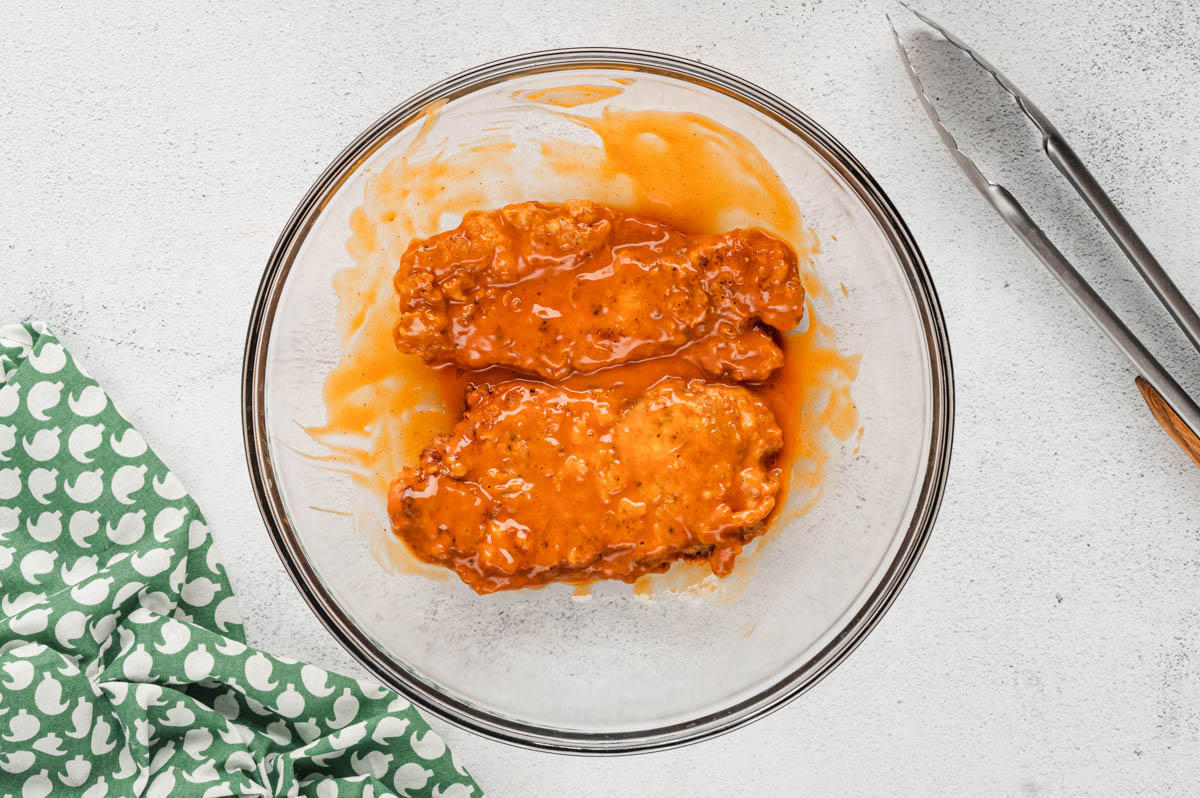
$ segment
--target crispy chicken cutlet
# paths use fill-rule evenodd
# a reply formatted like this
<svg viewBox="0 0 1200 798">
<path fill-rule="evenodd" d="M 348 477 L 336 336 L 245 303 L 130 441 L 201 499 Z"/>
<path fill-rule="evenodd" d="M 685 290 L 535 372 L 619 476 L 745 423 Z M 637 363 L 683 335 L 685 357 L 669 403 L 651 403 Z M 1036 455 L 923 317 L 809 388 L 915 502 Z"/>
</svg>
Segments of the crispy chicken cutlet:
<svg viewBox="0 0 1200 798">
<path fill-rule="evenodd" d="M 466 370 L 497 366 L 551 379 L 680 351 L 711 376 L 742 382 L 764 380 L 782 365 L 783 355 L 771 332 L 793 329 L 802 319 L 804 294 L 793 249 L 784 242 L 758 229 L 738 229 L 719 235 L 687 235 L 659 222 L 626 214 L 594 202 L 577 200 L 558 204 L 526 202 L 467 215 L 456 229 L 409 244 L 394 279 L 401 312 L 393 334 L 398 348 L 433 363 L 452 363 Z"/>
<path fill-rule="evenodd" d="M 478 593 L 567 581 L 613 578 L 632 581 L 644 573 L 664 572 L 678 558 L 707 562 L 718 576 L 728 574 L 743 545 L 762 531 L 762 523 L 774 507 L 782 475 L 773 462 L 782 445 L 782 433 L 769 407 L 746 388 L 667 377 L 633 400 L 622 400 L 610 389 L 577 390 L 520 380 L 482 387 L 468 393 L 466 413 L 449 434 L 437 437 L 424 452 L 418 467 L 405 469 L 391 486 L 388 507 L 394 530 L 421 559 L 453 568 Z"/>
</svg>

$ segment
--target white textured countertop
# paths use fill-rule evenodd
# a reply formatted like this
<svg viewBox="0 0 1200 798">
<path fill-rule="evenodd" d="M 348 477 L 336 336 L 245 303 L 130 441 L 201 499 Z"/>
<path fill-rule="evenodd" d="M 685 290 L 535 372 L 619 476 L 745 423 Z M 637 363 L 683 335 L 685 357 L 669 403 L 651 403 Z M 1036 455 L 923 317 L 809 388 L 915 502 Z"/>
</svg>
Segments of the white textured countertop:
<svg viewBox="0 0 1200 798">
<path fill-rule="evenodd" d="M 608 45 L 660 50 L 704 61 L 751 79 L 808 112 L 858 155 L 906 217 L 930 265 L 946 314 L 954 356 L 958 410 L 952 473 L 938 526 L 915 574 L 890 612 L 857 652 L 813 691 L 768 718 L 717 740 L 667 753 L 616 759 L 569 758 L 513 749 L 434 722 L 491 796 L 998 795 L 1194 795 L 1200 770 L 1200 473 L 1158 429 L 1134 388 L 1131 369 L 960 176 L 916 104 L 880 10 L 860 2 L 658 4 L 620 0 L 572 5 L 526 0 L 479 11 L 477 3 L 451 3 L 436 14 L 403 4 L 341 3 L 324 11 L 245 4 L 170 6 L 147 3 L 88 13 L 0 2 L 0 320 L 43 319 L 57 331 L 184 481 L 204 509 L 234 582 L 253 644 L 360 675 L 362 671 L 314 619 L 284 572 L 261 525 L 243 460 L 239 407 L 242 344 L 251 301 L 273 241 L 305 189 L 344 145 L 385 110 L 443 76 L 500 56 L 558 46 Z M 1188 296 L 1200 304 L 1200 10 L 1188 1 L 1021 0 L 989 3 L 931 0 L 921 6 L 1005 68 L 1059 125 Z M 1200 368 L 1131 269 L 1107 243 L 1068 251 L 1194 390 L 1200 389 Z"/>
</svg>

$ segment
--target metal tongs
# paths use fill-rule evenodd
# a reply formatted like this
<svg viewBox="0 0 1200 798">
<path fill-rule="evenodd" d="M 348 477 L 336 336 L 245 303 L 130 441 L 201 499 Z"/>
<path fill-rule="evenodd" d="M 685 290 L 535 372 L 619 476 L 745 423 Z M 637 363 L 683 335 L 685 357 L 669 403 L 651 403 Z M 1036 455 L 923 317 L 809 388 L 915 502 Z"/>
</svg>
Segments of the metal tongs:
<svg viewBox="0 0 1200 798">
<path fill-rule="evenodd" d="M 988 179 L 969 156 L 962 151 L 927 94 L 893 22 L 892 31 L 905 66 L 920 100 L 937 132 L 964 173 L 1023 242 L 1036 254 L 1065 288 L 1135 366 L 1140 375 L 1135 382 L 1156 419 L 1183 450 L 1200 466 L 1200 408 L 1086 281 L 1044 233 L 1009 191 Z M 1079 194 L 1145 280 L 1196 349 L 1200 351 L 1200 318 L 1063 137 L 1028 97 L 989 62 L 940 25 L 904 4 L 915 16 L 971 58 L 1014 98 L 1016 104 L 1041 135 L 1043 151 Z"/>
</svg>

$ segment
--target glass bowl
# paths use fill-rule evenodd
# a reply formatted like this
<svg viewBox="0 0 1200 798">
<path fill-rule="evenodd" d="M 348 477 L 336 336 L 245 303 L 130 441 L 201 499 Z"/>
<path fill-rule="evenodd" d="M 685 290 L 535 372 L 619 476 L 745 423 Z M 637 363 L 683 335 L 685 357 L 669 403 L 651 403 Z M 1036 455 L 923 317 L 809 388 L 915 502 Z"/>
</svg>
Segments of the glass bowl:
<svg viewBox="0 0 1200 798">
<path fill-rule="evenodd" d="M 513 57 L 456 75 L 402 103 L 359 136 L 317 180 L 288 222 L 268 263 L 254 306 L 245 351 L 243 401 L 245 442 L 250 473 L 266 526 L 292 579 L 329 632 L 384 683 L 451 723 L 502 741 L 558 752 L 612 754 L 668 748 L 714 736 L 762 716 L 806 691 L 846 657 L 881 618 L 910 574 L 934 524 L 948 468 L 954 411 L 951 366 L 944 324 L 928 271 L 906 225 L 873 179 L 843 146 L 799 110 L 743 80 L 705 65 L 659 54 L 622 50 L 562 50 Z M 516 100 L 565 85 L 621 86 L 620 93 L 594 105 L 700 113 L 752 141 L 796 199 L 821 247 L 814 264 L 826 285 L 839 287 L 821 307 L 821 318 L 836 331 L 839 351 L 862 356 L 852 390 L 862 434 L 832 446 L 821 497 L 805 514 L 782 512 L 761 545 L 724 583 L 706 591 L 680 589 L 647 596 L 623 583 L 598 583 L 587 597 L 567 584 L 479 597 L 453 579 L 431 578 L 429 569 L 389 567 L 387 523 L 379 521 L 382 497 L 370 497 L 311 457 L 315 445 L 303 428 L 323 421 L 322 382 L 340 355 L 332 276 L 348 264 L 349 214 L 362 202 L 367 178 L 405 150 L 434 147 L 449 155 L 482 130 L 533 139 L 547 135 L 545 107 Z M 508 186 L 492 186 L 500 200 L 539 199 L 536 168 Z M 438 134 L 421 143 L 430 108 L 437 111 Z"/>
</svg>

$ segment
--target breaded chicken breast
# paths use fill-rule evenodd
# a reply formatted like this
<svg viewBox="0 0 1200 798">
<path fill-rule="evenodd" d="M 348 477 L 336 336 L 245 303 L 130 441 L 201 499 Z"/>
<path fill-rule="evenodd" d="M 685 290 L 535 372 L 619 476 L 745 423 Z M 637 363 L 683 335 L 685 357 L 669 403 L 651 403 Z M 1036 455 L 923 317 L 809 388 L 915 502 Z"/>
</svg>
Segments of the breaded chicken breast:
<svg viewBox="0 0 1200 798">
<path fill-rule="evenodd" d="M 773 462 L 782 445 L 782 433 L 770 409 L 746 388 L 667 377 L 633 400 L 622 401 L 609 389 L 576 390 L 517 380 L 471 391 L 462 421 L 424 450 L 419 467 L 405 469 L 390 487 L 389 510 L 394 530 L 420 559 L 451 567 L 478 593 L 565 581 L 615 578 L 632 581 L 642 574 L 663 571 L 680 558 L 708 562 L 716 575 L 727 575 L 743 545 L 763 530 L 761 524 L 774 507 L 782 476 Z"/>
<path fill-rule="evenodd" d="M 394 279 L 400 312 L 394 335 L 398 348 L 433 363 L 453 363 L 467 370 L 496 365 L 551 379 L 680 351 L 710 375 L 742 382 L 764 380 L 782 365 L 782 354 L 770 331 L 789 331 L 801 321 L 804 295 L 794 251 L 784 242 L 760 230 L 734 230 L 721 235 L 688 236 L 662 223 L 622 213 L 592 201 L 569 201 L 560 205 L 527 202 L 467 215 L 457 229 L 409 244 Z"/>
</svg>

